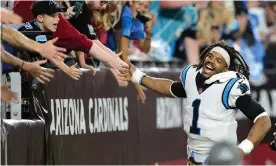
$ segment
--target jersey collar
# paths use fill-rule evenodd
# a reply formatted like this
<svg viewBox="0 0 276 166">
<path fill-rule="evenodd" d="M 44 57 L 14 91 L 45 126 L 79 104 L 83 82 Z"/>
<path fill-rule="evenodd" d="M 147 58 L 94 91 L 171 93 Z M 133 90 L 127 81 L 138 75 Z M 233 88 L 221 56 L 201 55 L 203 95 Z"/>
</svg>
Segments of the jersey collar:
<svg viewBox="0 0 276 166">
<path fill-rule="evenodd" d="M 226 71 L 228 72 L 224 72 L 217 74 L 214 75 L 205 81 L 205 84 L 210 84 L 214 82 L 219 81 L 221 83 L 225 82 L 233 78 L 237 78 L 237 72 L 231 71 Z"/>
</svg>

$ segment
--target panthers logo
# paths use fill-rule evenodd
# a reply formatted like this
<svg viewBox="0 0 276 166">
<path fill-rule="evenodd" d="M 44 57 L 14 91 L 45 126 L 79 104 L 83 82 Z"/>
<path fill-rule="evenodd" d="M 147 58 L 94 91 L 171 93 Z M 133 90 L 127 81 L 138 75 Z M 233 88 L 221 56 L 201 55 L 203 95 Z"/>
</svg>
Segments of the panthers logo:
<svg viewBox="0 0 276 166">
<path fill-rule="evenodd" d="M 241 90 L 242 94 L 246 93 L 249 89 L 249 86 L 248 88 L 247 84 L 240 82 L 237 88 Z"/>
</svg>

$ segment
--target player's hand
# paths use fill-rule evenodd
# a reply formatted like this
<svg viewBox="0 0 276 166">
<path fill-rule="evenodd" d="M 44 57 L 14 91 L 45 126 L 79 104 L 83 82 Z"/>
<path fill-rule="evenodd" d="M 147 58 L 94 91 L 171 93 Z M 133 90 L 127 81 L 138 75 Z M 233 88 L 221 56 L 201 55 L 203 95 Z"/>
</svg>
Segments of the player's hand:
<svg viewBox="0 0 276 166">
<path fill-rule="evenodd" d="M 1 16 L 1 22 L 5 24 L 14 24 L 18 25 L 22 24 L 23 21 L 21 17 L 18 15 L 14 13 L 13 12 L 13 11 L 8 10 L 4 8 L 1 8 L 1 13 L 0 18 Z"/>
<path fill-rule="evenodd" d="M 70 67 L 68 67 L 68 71 L 67 69 L 66 74 L 72 78 L 72 79 L 79 80 L 81 75 L 82 75 L 82 74 L 81 70 L 80 70 L 76 68 L 78 64 L 76 62 L 76 64 Z"/>
<path fill-rule="evenodd" d="M 1 100 L 3 100 L 5 102 L 10 104 L 11 103 L 19 103 L 18 96 L 18 94 L 9 90 L 7 85 L 1 85 Z"/>
<path fill-rule="evenodd" d="M 64 61 L 64 57 L 65 58 L 68 56 L 64 54 L 66 51 L 66 49 L 65 48 L 57 47 L 53 44 L 58 41 L 58 38 L 53 38 L 55 39 L 50 40 L 45 43 L 41 44 L 38 49 L 38 53 L 43 57 L 49 60 L 55 64 L 56 64 L 55 62 L 56 60 L 60 60 Z"/>
<path fill-rule="evenodd" d="M 136 88 L 137 99 L 140 100 L 144 105 L 146 100 L 146 95 L 145 94 L 142 86 L 137 84 L 134 84 L 135 90 Z"/>
<path fill-rule="evenodd" d="M 30 63 L 28 62 L 24 63 L 23 67 L 23 71 L 24 70 L 29 73 L 35 78 L 37 78 L 40 83 L 45 84 L 46 82 L 50 82 L 50 81 L 54 76 L 53 77 L 54 70 L 52 69 L 41 67 L 41 65 L 46 63 L 48 61 L 46 60 L 41 60 L 39 61 L 32 62 Z"/>
</svg>

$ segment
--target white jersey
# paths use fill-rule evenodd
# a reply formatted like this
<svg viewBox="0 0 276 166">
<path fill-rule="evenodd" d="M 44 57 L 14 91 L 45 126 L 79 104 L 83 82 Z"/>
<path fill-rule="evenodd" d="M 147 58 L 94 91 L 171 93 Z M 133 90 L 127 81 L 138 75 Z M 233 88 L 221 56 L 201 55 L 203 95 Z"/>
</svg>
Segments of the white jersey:
<svg viewBox="0 0 276 166">
<path fill-rule="evenodd" d="M 196 81 L 196 76 L 201 70 L 197 71 L 195 67 L 191 66 L 186 66 L 182 72 L 180 78 L 187 96 L 186 108 L 184 118 L 184 129 L 188 137 L 187 146 L 188 144 L 188 152 L 191 151 L 194 153 L 203 154 L 207 156 L 212 146 L 217 142 L 223 140 L 236 144 L 237 142 L 237 133 L 236 135 L 237 123 L 235 119 L 237 111 L 235 108 L 236 101 L 239 96 L 250 94 L 249 83 L 246 78 L 239 78 L 236 72 L 231 71 L 218 74 L 216 74 L 204 82 L 208 84 L 213 83 L 213 84 L 201 93 L 198 92 Z M 199 158 L 198 162 L 204 162 L 199 160 L 205 160 Z"/>
</svg>

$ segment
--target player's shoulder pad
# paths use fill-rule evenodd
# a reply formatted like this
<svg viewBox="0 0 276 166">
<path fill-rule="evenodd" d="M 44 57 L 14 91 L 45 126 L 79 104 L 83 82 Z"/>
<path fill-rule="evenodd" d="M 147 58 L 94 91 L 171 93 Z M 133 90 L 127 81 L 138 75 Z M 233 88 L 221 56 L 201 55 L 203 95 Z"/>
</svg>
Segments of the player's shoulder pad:
<svg viewBox="0 0 276 166">
<path fill-rule="evenodd" d="M 226 109 L 230 109 L 234 107 L 235 107 L 236 101 L 240 96 L 249 95 L 250 95 L 250 88 L 249 81 L 245 78 L 232 78 L 226 85 L 223 91 L 222 98 L 223 105 L 224 105 Z"/>
<path fill-rule="evenodd" d="M 191 65 L 187 65 L 186 68 L 185 66 L 180 75 L 180 79 L 184 87 L 185 87 L 185 83 L 188 71 L 192 68 L 195 69 L 195 66 Z"/>
</svg>

